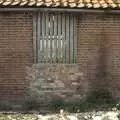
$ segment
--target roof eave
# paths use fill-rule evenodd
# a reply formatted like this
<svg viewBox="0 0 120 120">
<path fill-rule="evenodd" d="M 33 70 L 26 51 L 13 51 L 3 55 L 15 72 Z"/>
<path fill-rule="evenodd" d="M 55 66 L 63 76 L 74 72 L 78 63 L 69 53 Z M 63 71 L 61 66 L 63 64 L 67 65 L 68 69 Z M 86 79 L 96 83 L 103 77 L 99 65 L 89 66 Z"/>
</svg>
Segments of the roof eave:
<svg viewBox="0 0 120 120">
<path fill-rule="evenodd" d="M 97 9 L 91 8 L 50 8 L 46 7 L 48 8 L 44 7 L 0 7 L 0 11 L 4 12 L 9 11 L 32 11 L 37 12 L 37 11 L 52 12 L 77 12 L 82 13 L 80 12 L 84 13 L 82 12 L 93 13 L 120 13 L 120 9 L 114 9 L 108 8 L 104 9 L 102 8 Z"/>
</svg>

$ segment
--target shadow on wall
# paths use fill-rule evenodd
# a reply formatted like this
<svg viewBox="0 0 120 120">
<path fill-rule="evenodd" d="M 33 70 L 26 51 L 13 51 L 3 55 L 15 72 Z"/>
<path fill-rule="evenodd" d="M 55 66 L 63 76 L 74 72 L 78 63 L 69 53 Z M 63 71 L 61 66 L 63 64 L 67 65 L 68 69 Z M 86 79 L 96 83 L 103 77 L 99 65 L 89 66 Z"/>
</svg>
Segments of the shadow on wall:
<svg viewBox="0 0 120 120">
<path fill-rule="evenodd" d="M 106 104 L 110 105 L 118 103 L 117 102 L 117 100 L 112 97 L 112 92 L 111 94 L 110 89 L 109 82 L 110 82 L 112 78 L 111 74 L 110 74 L 106 72 L 100 72 L 96 74 L 96 78 L 95 83 L 93 87 L 93 91 L 92 89 L 91 94 L 88 95 L 86 101 L 87 102 L 93 105 L 101 106 L 102 105 L 108 105 Z"/>
</svg>

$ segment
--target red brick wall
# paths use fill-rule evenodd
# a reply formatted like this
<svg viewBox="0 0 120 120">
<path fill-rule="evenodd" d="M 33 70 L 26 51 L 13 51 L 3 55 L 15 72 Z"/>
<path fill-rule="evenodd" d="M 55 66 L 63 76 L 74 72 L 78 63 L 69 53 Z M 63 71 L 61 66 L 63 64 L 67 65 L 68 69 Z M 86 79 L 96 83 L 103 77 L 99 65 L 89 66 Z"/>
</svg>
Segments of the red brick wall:
<svg viewBox="0 0 120 120">
<path fill-rule="evenodd" d="M 109 82 L 110 90 L 111 91 L 114 98 L 119 99 L 120 99 L 120 15 L 118 14 L 116 15 L 108 15 L 105 19 L 104 21 L 105 31 L 107 41 L 105 42 L 108 44 L 106 56 L 107 58 L 107 64 L 106 62 L 107 70 L 110 74 L 111 73 L 112 78 Z"/>
<path fill-rule="evenodd" d="M 80 14 L 79 16 L 76 33 L 78 31 L 77 58 L 77 62 L 80 67 L 80 72 L 82 72 L 84 77 L 84 84 L 90 90 L 97 89 L 102 87 L 110 89 L 110 91 L 114 97 L 118 98 L 120 97 L 119 93 L 120 85 L 120 73 L 119 75 L 120 69 L 120 41 L 120 15 L 100 14 L 90 14 Z M 31 66 L 33 62 L 33 58 L 32 37 L 32 13 L 26 12 L 0 12 L 0 99 L 9 99 L 13 100 L 15 99 L 19 100 L 23 98 L 25 82 L 25 72 L 26 74 L 25 67 L 27 66 Z M 102 82 L 100 79 L 96 78 L 96 74 L 104 71 L 109 73 L 109 79 Z"/>
<path fill-rule="evenodd" d="M 99 59 L 99 45 L 102 38 L 101 34 L 102 26 L 101 15 L 93 14 L 80 14 L 80 17 L 78 19 L 78 33 L 77 56 L 77 63 L 78 63 L 80 67 L 80 71 L 83 72 L 84 77 L 85 81 L 88 85 L 90 87 L 89 89 L 93 88 L 94 82 L 96 82 L 95 77 L 95 73 L 96 75 L 98 68 L 97 70 Z"/>
<path fill-rule="evenodd" d="M 78 21 L 78 31 L 79 35 L 78 38 L 77 61 L 79 63 L 80 67 L 80 69 L 83 73 L 85 78 L 85 82 L 87 82 L 90 89 L 91 90 L 96 89 L 101 89 L 101 91 L 104 87 L 106 89 L 112 93 L 112 96 L 117 99 L 120 98 L 120 92 L 119 94 L 120 86 L 120 15 L 104 14 L 90 14 L 85 13 L 87 14 L 81 14 Z M 99 74 L 103 72 L 107 72 L 107 76 L 104 80 L 104 77 L 103 80 L 97 77 L 96 78 L 96 74 Z"/>
<path fill-rule="evenodd" d="M 25 76 L 25 66 L 30 65 L 31 65 L 33 59 L 32 58 L 33 54 L 32 56 L 32 14 L 28 12 L 0 12 L 0 99 L 19 100 L 21 100 L 23 97 L 24 92 Z"/>
</svg>

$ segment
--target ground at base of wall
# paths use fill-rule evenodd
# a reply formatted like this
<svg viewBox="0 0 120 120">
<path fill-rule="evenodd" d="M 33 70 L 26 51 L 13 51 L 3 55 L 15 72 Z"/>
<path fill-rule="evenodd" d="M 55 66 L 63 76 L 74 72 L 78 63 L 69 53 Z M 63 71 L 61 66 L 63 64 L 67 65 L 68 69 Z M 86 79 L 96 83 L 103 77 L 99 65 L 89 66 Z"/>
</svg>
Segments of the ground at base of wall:
<svg viewBox="0 0 120 120">
<path fill-rule="evenodd" d="M 60 110 L 60 113 L 56 114 L 52 113 L 54 114 L 48 114 L 44 115 L 40 114 L 22 114 L 18 113 L 10 114 L 0 114 L 0 120 L 119 120 L 120 118 L 120 111 L 99 111 L 95 112 L 97 111 L 88 112 L 80 113 L 81 112 L 77 113 L 69 113 L 63 110 Z"/>
</svg>

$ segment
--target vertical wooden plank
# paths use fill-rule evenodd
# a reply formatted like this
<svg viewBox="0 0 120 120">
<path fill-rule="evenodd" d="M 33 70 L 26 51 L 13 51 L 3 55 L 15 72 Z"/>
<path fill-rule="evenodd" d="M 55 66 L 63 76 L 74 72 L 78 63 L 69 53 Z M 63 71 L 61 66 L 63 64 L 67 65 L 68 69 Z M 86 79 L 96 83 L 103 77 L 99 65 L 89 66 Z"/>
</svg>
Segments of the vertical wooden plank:
<svg viewBox="0 0 120 120">
<path fill-rule="evenodd" d="M 58 31 L 57 33 L 58 29 L 57 30 L 58 25 L 57 27 L 58 22 L 56 21 L 58 21 L 57 14 L 55 14 L 54 17 L 54 62 L 57 62 L 57 44 L 58 38 L 56 37 L 58 37 L 57 35 Z"/>
<path fill-rule="evenodd" d="M 65 32 L 65 14 L 62 14 L 62 62 L 65 63 L 65 50 L 66 44 L 66 40 L 65 37 L 66 39 Z"/>
<path fill-rule="evenodd" d="M 67 30 L 66 21 L 66 13 L 65 16 L 65 64 L 67 60 L 66 59 L 66 48 L 67 44 L 66 35 L 66 30 L 67 32 L 66 28 Z"/>
<path fill-rule="evenodd" d="M 70 58 L 70 63 L 74 63 L 74 62 L 73 59 L 74 61 L 74 57 L 73 53 L 74 55 L 73 51 L 74 53 L 73 48 L 73 43 L 74 45 L 73 40 L 73 15 L 70 15 L 70 23 L 69 21 L 70 25 L 69 23 L 70 29 L 70 48 L 69 52 Z"/>
<path fill-rule="evenodd" d="M 44 55 L 43 53 L 44 59 L 44 63 L 46 63 L 46 58 L 47 60 L 46 55 L 46 13 L 44 11 L 43 16 L 44 24 L 43 25 L 44 27 L 42 31 L 43 33 L 43 38 L 44 48 L 43 46 L 44 50 Z"/>
<path fill-rule="evenodd" d="M 66 62 L 69 63 L 69 49 L 70 51 L 69 46 L 69 34 L 70 36 L 69 31 L 70 33 L 69 29 L 70 31 L 69 24 L 70 20 L 69 19 L 69 15 L 67 13 L 66 18 Z"/>
<path fill-rule="evenodd" d="M 53 48 L 53 41 L 54 43 L 53 38 L 53 16 L 55 15 L 51 14 L 50 15 L 50 52 L 51 56 L 50 54 L 51 58 L 50 63 L 52 63 L 54 58 L 53 57 L 54 54 L 53 51 L 54 53 Z"/>
<path fill-rule="evenodd" d="M 53 16 L 53 29 L 52 27 L 53 31 L 53 38 L 52 36 L 53 40 L 52 38 L 53 42 L 53 51 L 52 49 L 53 53 L 52 58 L 53 56 L 52 60 L 54 64 L 55 62 L 55 52 L 56 54 L 55 47 L 55 33 L 54 28 L 55 30 L 54 26 L 55 28 L 54 24 L 55 26 L 55 13 Z"/>
<path fill-rule="evenodd" d="M 33 15 L 33 43 L 34 57 L 34 63 L 37 63 L 37 47 L 36 49 L 37 45 L 36 47 L 37 38 L 36 40 L 37 32 L 36 24 L 37 20 L 37 14 L 35 12 Z"/>
<path fill-rule="evenodd" d="M 45 62 L 45 13 L 43 11 L 42 16 L 42 62 Z"/>
<path fill-rule="evenodd" d="M 77 15 L 73 16 L 73 42 L 74 40 L 73 44 L 74 43 L 73 47 L 74 53 L 73 57 L 74 59 L 74 63 L 76 63 L 77 56 L 76 58 L 77 54 L 77 29 L 76 31 L 77 27 L 77 16 L 75 16 Z"/>
<path fill-rule="evenodd" d="M 40 39 L 41 33 L 41 23 L 40 25 L 41 21 L 41 13 L 39 11 L 37 21 L 37 48 L 38 54 L 37 52 L 38 58 L 37 56 L 38 60 L 37 60 L 39 64 L 41 61 L 41 42 L 40 44 L 41 38 Z"/>
<path fill-rule="evenodd" d="M 58 56 L 57 54 L 58 58 L 58 63 L 61 63 L 61 15 L 59 13 L 58 18 Z"/>
<path fill-rule="evenodd" d="M 61 32 L 60 35 L 61 33 L 60 38 L 60 63 L 64 62 L 63 61 L 63 49 L 62 51 L 63 46 L 63 42 L 62 29 L 62 18 L 63 14 L 61 14 L 60 17 L 60 28 Z"/>
<path fill-rule="evenodd" d="M 39 53 L 40 59 L 40 63 L 44 62 L 43 61 L 43 57 L 42 59 L 43 55 L 43 51 L 42 40 L 43 39 L 42 36 L 42 13 L 40 11 L 39 17 L 39 21 L 40 29 L 39 27 L 40 31 L 40 37 L 39 35 L 40 39 L 40 44 L 39 42 L 40 46 L 40 55 Z"/>
<path fill-rule="evenodd" d="M 49 40 L 49 28 L 50 30 L 49 26 L 50 28 L 49 23 L 49 15 L 50 14 L 46 13 L 46 22 L 45 20 L 46 28 L 46 35 L 45 33 L 46 38 L 45 39 L 46 43 L 45 50 L 46 61 L 48 64 L 50 57 L 49 59 L 49 55 L 50 53 L 48 44 Z"/>
</svg>

